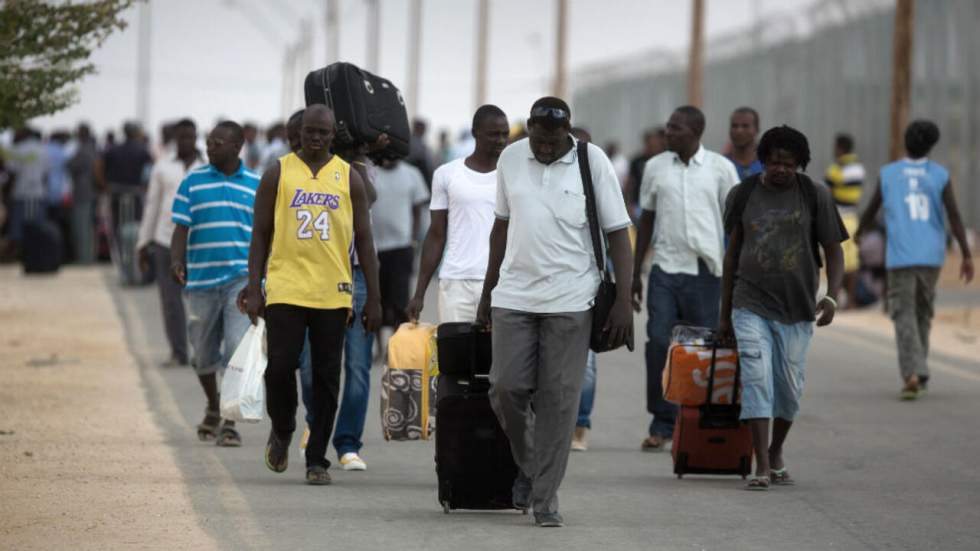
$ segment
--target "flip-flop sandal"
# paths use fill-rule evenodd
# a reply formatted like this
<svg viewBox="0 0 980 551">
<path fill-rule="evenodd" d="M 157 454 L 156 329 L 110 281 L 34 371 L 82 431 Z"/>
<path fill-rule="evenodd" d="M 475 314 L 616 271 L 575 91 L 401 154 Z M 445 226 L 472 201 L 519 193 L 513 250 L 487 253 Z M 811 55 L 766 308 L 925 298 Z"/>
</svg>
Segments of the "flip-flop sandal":
<svg viewBox="0 0 980 551">
<path fill-rule="evenodd" d="M 196 427 L 199 440 L 205 442 L 217 439 L 219 427 L 221 422 L 220 412 L 212 410 L 205 410 L 205 416 L 201 423 Z"/>
<path fill-rule="evenodd" d="M 752 491 L 768 491 L 770 487 L 770 481 L 768 476 L 756 476 L 751 478 L 748 482 L 744 487 L 745 490 Z"/>
<path fill-rule="evenodd" d="M 216 440 L 216 445 L 222 447 L 240 447 L 242 444 L 242 440 L 240 434 L 235 430 L 234 426 L 231 426 L 226 423 L 222 425 Z"/>
<path fill-rule="evenodd" d="M 770 481 L 773 485 L 780 486 L 790 486 L 795 485 L 795 480 L 791 477 L 786 468 L 781 469 L 770 469 Z"/>
</svg>

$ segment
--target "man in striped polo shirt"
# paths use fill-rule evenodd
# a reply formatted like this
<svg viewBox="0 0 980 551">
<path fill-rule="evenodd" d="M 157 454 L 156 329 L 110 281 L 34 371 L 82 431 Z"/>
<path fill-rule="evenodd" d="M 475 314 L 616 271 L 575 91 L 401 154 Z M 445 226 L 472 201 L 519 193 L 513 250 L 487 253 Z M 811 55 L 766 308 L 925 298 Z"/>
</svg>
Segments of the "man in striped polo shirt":
<svg viewBox="0 0 980 551">
<path fill-rule="evenodd" d="M 212 130 L 206 141 L 209 164 L 190 172 L 180 185 L 173 204 L 172 219 L 176 226 L 171 242 L 171 266 L 173 275 L 185 288 L 188 310 L 188 329 L 193 349 L 193 365 L 208 400 L 204 420 L 197 427 L 199 438 L 204 441 L 215 439 L 218 446 L 241 446 L 241 439 L 230 420 L 221 423 L 216 372 L 224 368 L 249 325 L 249 318 L 236 308 L 236 298 L 247 283 L 249 249 L 253 219 L 253 207 L 260 177 L 246 168 L 238 156 L 244 141 L 243 128 L 233 121 L 223 121 Z"/>
</svg>

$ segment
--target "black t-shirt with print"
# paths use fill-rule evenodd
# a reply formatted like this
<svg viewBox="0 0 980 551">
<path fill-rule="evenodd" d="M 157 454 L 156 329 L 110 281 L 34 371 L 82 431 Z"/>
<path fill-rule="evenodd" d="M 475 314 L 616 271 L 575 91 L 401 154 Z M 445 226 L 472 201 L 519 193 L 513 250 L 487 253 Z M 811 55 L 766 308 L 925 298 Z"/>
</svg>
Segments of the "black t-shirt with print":
<svg viewBox="0 0 980 551">
<path fill-rule="evenodd" d="M 816 296 L 819 279 L 819 268 L 813 250 L 812 225 L 806 199 L 799 185 L 814 185 L 804 181 L 784 190 L 775 190 L 764 185 L 759 174 L 745 180 L 758 179 L 742 213 L 742 245 L 739 257 L 733 296 L 733 308 L 745 308 L 765 318 L 788 324 L 815 320 Z M 831 196 L 826 186 L 814 186 L 817 199 L 816 223 L 817 241 L 821 243 L 831 243 L 845 240 Z M 726 208 L 730 209 L 743 182 L 731 190 L 726 200 Z"/>
</svg>

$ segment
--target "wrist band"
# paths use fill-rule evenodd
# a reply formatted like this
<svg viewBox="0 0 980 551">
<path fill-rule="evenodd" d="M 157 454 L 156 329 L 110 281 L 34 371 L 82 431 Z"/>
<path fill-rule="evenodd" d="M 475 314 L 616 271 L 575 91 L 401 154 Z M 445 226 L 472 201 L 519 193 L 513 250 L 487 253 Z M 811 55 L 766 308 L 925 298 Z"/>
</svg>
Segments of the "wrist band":
<svg viewBox="0 0 980 551">
<path fill-rule="evenodd" d="M 830 296 L 828 295 L 827 295 L 823 297 L 823 300 L 829 301 L 833 306 L 835 310 L 838 308 L 838 304 L 836 300 Z"/>
</svg>

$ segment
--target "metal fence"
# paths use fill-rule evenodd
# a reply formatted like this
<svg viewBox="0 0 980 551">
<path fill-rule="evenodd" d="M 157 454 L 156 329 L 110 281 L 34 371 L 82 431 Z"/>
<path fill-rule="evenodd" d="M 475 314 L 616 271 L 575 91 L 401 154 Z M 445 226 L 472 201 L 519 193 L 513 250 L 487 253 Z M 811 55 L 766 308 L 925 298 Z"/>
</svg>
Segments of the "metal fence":
<svg viewBox="0 0 980 551">
<path fill-rule="evenodd" d="M 847 13 L 842 2 L 818 2 L 809 11 L 787 18 L 767 18 L 766 28 L 756 27 L 708 43 L 704 82 L 707 127 L 703 141 L 707 148 L 719 150 L 726 144 L 730 111 L 745 104 L 759 111 L 762 129 L 785 123 L 802 130 L 810 139 L 813 161 L 807 172 L 819 178 L 833 157 L 833 137 L 840 131 L 854 135 L 858 153 L 869 173 L 864 199 L 869 200 L 877 168 L 888 161 L 893 9 L 892 2 L 865 3 L 863 13 Z M 938 122 L 943 136 L 932 157 L 949 167 L 966 225 L 980 229 L 980 50 L 980 2 L 973 0 L 920 0 L 916 3 L 913 64 L 913 92 L 910 118 L 928 118 Z M 644 129 L 663 124 L 673 109 L 686 102 L 685 53 L 650 52 L 640 56 L 583 70 L 573 77 L 573 114 L 576 124 L 586 126 L 600 145 L 616 140 L 628 151 L 637 146 Z"/>
</svg>

